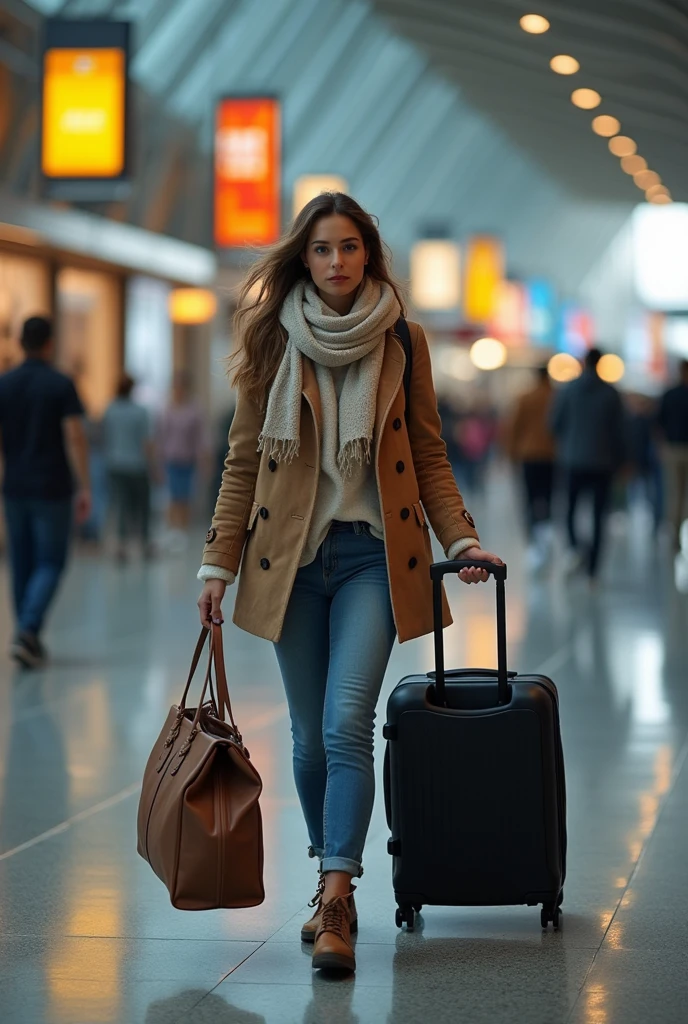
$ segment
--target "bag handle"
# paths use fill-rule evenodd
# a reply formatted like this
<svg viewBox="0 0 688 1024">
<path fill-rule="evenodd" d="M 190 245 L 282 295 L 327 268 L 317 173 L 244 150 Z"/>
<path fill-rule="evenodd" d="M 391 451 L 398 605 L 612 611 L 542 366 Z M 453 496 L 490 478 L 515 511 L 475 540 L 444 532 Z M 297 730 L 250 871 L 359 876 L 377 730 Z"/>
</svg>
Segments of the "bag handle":
<svg viewBox="0 0 688 1024">
<path fill-rule="evenodd" d="M 218 709 L 221 718 L 224 722 L 224 708 L 226 708 L 229 720 L 240 743 L 241 737 L 233 715 L 229 692 L 224 658 L 222 629 L 220 625 L 213 623 L 212 627 L 210 649 L 210 659 L 214 663 L 218 702 Z"/>
<path fill-rule="evenodd" d="M 210 633 L 209 653 L 204 681 L 198 703 L 188 736 L 176 755 L 176 762 L 171 771 L 172 777 L 178 773 L 198 732 L 206 694 L 209 685 L 214 698 L 211 669 L 215 668 L 215 674 L 217 697 L 214 701 L 220 720 L 225 723 L 225 708 L 228 714 L 236 742 L 248 758 L 248 754 L 243 745 L 243 741 L 234 719 L 229 696 L 224 661 L 221 626 L 213 624 L 211 630 L 203 626 L 194 653 L 190 672 L 180 705 L 177 720 L 165 744 L 165 750 L 170 746 L 179 733 L 179 728 L 186 706 L 186 701 L 191 682 L 197 668 L 205 642 Z M 162 768 L 164 749 L 159 764 L 158 770 Z"/>
<path fill-rule="evenodd" d="M 430 573 L 433 584 L 433 623 L 435 654 L 435 683 L 438 700 L 445 707 L 447 703 L 445 681 L 444 648 L 442 626 L 442 580 L 447 573 L 459 573 L 462 569 L 473 568 L 483 569 L 495 578 L 496 585 L 498 663 L 497 673 L 498 687 L 498 704 L 503 705 L 509 702 L 507 658 L 506 611 L 505 582 L 507 577 L 507 567 L 489 562 L 470 560 L 455 560 L 432 564 L 430 568 Z"/>
<path fill-rule="evenodd" d="M 221 626 L 213 623 L 212 629 L 203 625 L 193 656 L 190 670 L 180 704 L 180 710 L 185 709 L 190 686 L 197 669 L 206 642 L 210 636 L 208 663 L 204 682 L 198 707 L 202 706 L 209 683 L 212 691 L 212 668 L 215 667 L 215 677 L 217 688 L 217 696 L 216 705 L 220 720 L 225 721 L 225 708 L 231 724 L 238 735 L 238 730 L 233 715 L 229 693 L 224 658 Z"/>
</svg>

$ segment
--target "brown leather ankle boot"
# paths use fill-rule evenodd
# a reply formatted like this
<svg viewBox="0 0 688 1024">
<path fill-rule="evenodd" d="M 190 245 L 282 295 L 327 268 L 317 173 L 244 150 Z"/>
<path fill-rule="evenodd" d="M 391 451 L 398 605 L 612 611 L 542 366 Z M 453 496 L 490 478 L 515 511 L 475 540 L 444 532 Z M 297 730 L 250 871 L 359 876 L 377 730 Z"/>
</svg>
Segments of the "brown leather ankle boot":
<svg viewBox="0 0 688 1024">
<path fill-rule="evenodd" d="M 354 971 L 356 967 L 354 951 L 351 942 L 351 933 L 349 909 L 349 902 L 353 896 L 353 892 L 335 898 L 323 904 L 321 921 L 316 933 L 312 964 L 313 969 L 330 969 Z"/>
<path fill-rule="evenodd" d="M 321 873 L 316 894 L 308 905 L 316 910 L 311 919 L 304 924 L 301 930 L 301 941 L 310 944 L 314 943 L 316 934 L 321 922 L 323 906 L 322 899 L 325 886 L 325 875 Z M 358 928 L 357 913 L 354 898 L 355 887 L 352 887 L 352 893 L 347 897 L 348 901 L 350 928 L 351 933 L 356 933 Z"/>
</svg>

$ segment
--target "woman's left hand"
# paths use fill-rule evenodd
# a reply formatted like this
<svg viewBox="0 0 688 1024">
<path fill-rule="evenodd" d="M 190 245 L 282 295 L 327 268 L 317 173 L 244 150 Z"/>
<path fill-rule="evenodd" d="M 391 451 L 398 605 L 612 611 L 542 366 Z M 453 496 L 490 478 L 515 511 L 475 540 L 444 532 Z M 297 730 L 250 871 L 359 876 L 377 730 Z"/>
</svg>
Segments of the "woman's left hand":
<svg viewBox="0 0 688 1024">
<path fill-rule="evenodd" d="M 473 560 L 477 561 L 490 562 L 500 566 L 504 564 L 498 556 L 483 550 L 477 546 L 467 549 L 460 554 L 459 560 Z M 458 575 L 460 580 L 467 584 L 486 582 L 488 578 L 488 574 L 486 570 L 473 567 L 461 570 Z"/>
</svg>

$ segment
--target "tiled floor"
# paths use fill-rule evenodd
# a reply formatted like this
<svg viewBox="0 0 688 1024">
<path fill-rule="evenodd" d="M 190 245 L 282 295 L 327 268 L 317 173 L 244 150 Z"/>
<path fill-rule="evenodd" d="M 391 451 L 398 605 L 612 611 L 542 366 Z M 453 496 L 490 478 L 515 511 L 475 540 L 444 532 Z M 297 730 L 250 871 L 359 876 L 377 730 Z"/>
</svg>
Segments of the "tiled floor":
<svg viewBox="0 0 688 1024">
<path fill-rule="evenodd" d="M 333 980 L 314 975 L 297 935 L 316 881 L 291 778 L 288 721 L 271 645 L 227 627 L 229 678 L 239 721 L 265 782 L 266 902 L 254 910 L 192 914 L 173 910 L 163 887 L 135 851 L 137 788 L 147 754 L 172 700 L 177 698 L 195 637 L 196 550 L 179 559 L 121 569 L 87 556 L 76 558 L 53 617 L 49 639 L 55 657 L 49 670 L 32 675 L 15 672 L 3 654 L 0 664 L 0 1019 L 6 1024 L 406 1024 L 418 1021 L 505 1024 L 666 1024 L 688 1020 L 688 604 L 674 589 L 667 554 L 614 539 L 604 582 L 595 594 L 556 575 L 543 583 L 526 580 L 519 537 L 507 535 L 506 522 L 514 498 L 499 480 L 492 489 L 483 540 L 510 560 L 509 643 L 512 668 L 550 673 L 559 685 L 569 792 L 569 863 L 563 931 L 541 933 L 538 912 L 528 908 L 428 909 L 414 935 L 395 929 L 383 808 L 378 800 L 366 853 L 366 872 L 359 889 L 360 930 L 356 979 Z M 452 582 L 449 589 L 459 626 L 446 635 L 450 664 L 494 664 L 491 588 L 467 590 Z M 382 700 L 402 674 L 431 667 L 431 641 L 427 638 L 395 648 Z M 3 584 L 0 643 L 7 645 L 11 623 Z"/>
</svg>

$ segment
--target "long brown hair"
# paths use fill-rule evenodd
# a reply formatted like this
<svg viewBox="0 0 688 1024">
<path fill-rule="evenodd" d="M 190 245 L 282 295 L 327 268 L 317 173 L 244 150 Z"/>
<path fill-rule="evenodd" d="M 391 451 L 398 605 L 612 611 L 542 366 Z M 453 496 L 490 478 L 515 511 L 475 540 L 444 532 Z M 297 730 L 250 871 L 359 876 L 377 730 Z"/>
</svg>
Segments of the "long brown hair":
<svg viewBox="0 0 688 1024">
<path fill-rule="evenodd" d="M 304 266 L 302 257 L 315 222 L 320 218 L 336 214 L 348 217 L 356 224 L 368 254 L 367 273 L 375 280 L 387 283 L 393 288 L 403 313 L 405 308 L 400 287 L 391 274 L 391 252 L 381 238 L 376 220 L 348 195 L 338 192 L 324 192 L 312 199 L 297 216 L 292 226 L 276 244 L 265 248 L 252 266 L 242 287 L 234 320 L 235 335 L 240 339 L 239 349 L 231 359 L 232 384 L 263 407 L 283 356 L 288 334 L 279 321 L 280 310 L 287 296 L 299 279 L 309 278 L 309 271 Z"/>
</svg>

